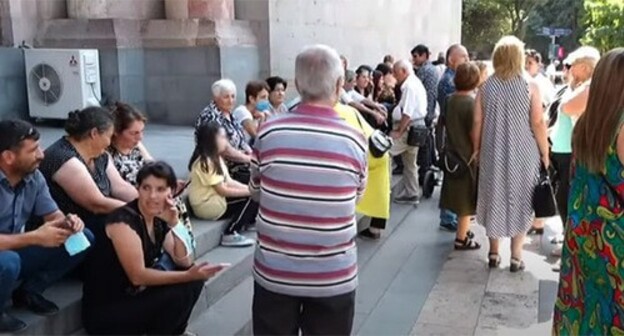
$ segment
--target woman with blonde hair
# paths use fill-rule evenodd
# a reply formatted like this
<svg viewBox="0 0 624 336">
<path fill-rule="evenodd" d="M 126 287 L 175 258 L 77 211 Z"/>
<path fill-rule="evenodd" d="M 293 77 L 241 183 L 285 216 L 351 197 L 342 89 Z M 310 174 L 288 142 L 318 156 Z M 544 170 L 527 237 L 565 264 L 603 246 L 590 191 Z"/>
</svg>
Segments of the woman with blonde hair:
<svg viewBox="0 0 624 336">
<path fill-rule="evenodd" d="M 558 296 L 555 307 L 553 331 L 554 335 L 614 335 L 624 333 L 624 287 L 624 269 L 622 265 L 624 258 L 624 176 L 624 48 L 618 48 L 604 55 L 597 65 L 592 79 L 586 108 L 575 127 L 573 135 L 573 147 L 574 155 L 567 221 L 561 266 Z"/>
<path fill-rule="evenodd" d="M 493 55 L 494 74 L 484 83 L 476 98 L 472 138 L 473 148 L 473 158 L 478 158 L 480 163 L 478 187 L 477 221 L 485 226 L 490 245 L 489 256 L 489 266 L 493 268 L 499 266 L 501 259 L 499 253 L 499 238 L 512 237 L 510 272 L 523 271 L 522 251 L 525 235 L 531 225 L 533 218 L 532 196 L 539 179 L 540 159 L 545 167 L 549 166 L 547 132 L 543 117 L 542 101 L 537 84 L 523 77 L 524 63 L 524 44 L 515 37 L 509 36 L 501 39 L 496 45 Z"/>
</svg>

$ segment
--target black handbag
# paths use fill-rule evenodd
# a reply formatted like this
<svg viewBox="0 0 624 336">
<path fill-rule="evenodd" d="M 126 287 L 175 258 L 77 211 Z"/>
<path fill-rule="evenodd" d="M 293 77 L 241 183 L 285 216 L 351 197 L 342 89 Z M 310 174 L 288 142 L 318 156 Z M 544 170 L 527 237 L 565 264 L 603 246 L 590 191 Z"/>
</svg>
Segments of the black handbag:
<svg viewBox="0 0 624 336">
<path fill-rule="evenodd" d="M 409 128 L 407 139 L 407 145 L 414 147 L 422 147 L 426 145 L 427 138 L 429 133 L 429 129 L 424 125 L 414 125 Z"/>
<path fill-rule="evenodd" d="M 533 208 L 535 212 L 535 217 L 537 218 L 554 217 L 557 213 L 557 206 L 554 193 L 554 188 L 548 170 L 541 164 L 539 176 L 539 182 L 534 191 L 533 198 Z"/>
<path fill-rule="evenodd" d="M 379 130 L 375 130 L 370 136 L 368 140 L 370 154 L 375 158 L 379 158 L 386 154 L 392 147 L 394 143 L 393 139 Z M 363 124 L 359 113 L 357 113 L 356 118 L 359 124 L 361 130 L 364 132 Z"/>
<path fill-rule="evenodd" d="M 250 180 L 250 176 L 251 174 L 249 165 L 245 164 L 234 164 L 236 165 L 232 165 L 229 169 L 229 173 L 232 179 L 244 184 L 248 184 Z"/>
</svg>

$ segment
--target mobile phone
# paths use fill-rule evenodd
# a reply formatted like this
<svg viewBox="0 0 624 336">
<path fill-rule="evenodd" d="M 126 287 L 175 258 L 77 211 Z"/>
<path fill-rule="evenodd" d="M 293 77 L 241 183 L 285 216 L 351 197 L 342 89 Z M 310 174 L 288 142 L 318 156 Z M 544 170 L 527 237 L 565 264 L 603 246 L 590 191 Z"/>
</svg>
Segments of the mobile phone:
<svg viewBox="0 0 624 336">
<path fill-rule="evenodd" d="M 183 187 L 176 191 L 176 192 L 173 196 L 173 198 L 176 198 L 180 196 L 187 188 L 190 185 L 191 181 L 187 181 Z"/>
</svg>

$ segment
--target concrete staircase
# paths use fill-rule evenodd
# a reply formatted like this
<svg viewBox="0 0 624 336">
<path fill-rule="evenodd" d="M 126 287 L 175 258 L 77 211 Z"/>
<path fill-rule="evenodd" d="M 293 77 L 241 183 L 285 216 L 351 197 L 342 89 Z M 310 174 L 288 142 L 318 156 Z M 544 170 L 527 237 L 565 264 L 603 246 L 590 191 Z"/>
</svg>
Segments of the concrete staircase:
<svg viewBox="0 0 624 336">
<path fill-rule="evenodd" d="M 220 237 L 227 224 L 227 220 L 217 221 L 208 221 L 192 218 L 194 233 L 197 242 L 196 251 L 197 261 L 208 261 L 214 263 L 228 263 L 232 265 L 225 269 L 205 284 L 204 289 L 192 313 L 190 323 L 190 329 L 197 331 L 202 330 L 201 335 L 251 335 L 251 307 L 253 288 L 253 281 L 251 277 L 251 269 L 254 247 L 242 248 L 227 248 L 220 246 Z M 81 321 L 81 307 L 82 285 L 79 281 L 67 279 L 62 281 L 49 289 L 44 293 L 46 297 L 56 303 L 61 311 L 56 315 L 47 317 L 34 315 L 28 312 L 11 308 L 8 312 L 28 323 L 28 328 L 19 335 L 85 335 Z M 368 224 L 368 220 L 358 214 L 358 230 L 363 230 Z M 392 185 L 396 185 L 397 179 L 393 178 Z M 222 323 L 226 318 L 231 323 Z M 241 318 L 232 318 L 237 315 Z"/>
<path fill-rule="evenodd" d="M 225 227 L 228 221 L 205 221 L 193 219 L 194 231 L 197 242 L 196 254 L 200 261 L 208 261 L 218 263 L 230 263 L 232 267 L 229 267 L 210 280 L 205 285 L 204 290 L 194 310 L 192 317 L 198 316 L 245 279 L 249 277 L 253 253 L 253 247 L 237 249 L 231 248 L 226 248 L 219 246 L 221 233 Z M 45 296 L 59 305 L 60 311 L 57 315 L 49 317 L 37 316 L 25 311 L 10 309 L 10 313 L 28 323 L 29 327 L 20 334 L 35 335 L 63 335 L 81 333 L 82 326 L 81 321 L 81 306 L 82 286 L 80 282 L 75 280 L 64 280 L 46 291 Z"/>
<path fill-rule="evenodd" d="M 250 270 L 252 264 L 254 247 L 242 248 L 226 248 L 219 245 L 221 234 L 227 224 L 227 220 L 214 222 L 193 219 L 194 231 L 197 243 L 196 253 L 199 261 L 208 261 L 214 263 L 228 263 L 232 265 L 207 282 L 191 316 L 191 323 L 196 320 L 210 308 L 218 310 L 224 309 L 223 304 L 212 307 L 225 296 L 238 298 L 250 303 L 243 309 L 250 310 L 251 304 L 252 283 Z M 72 334 L 79 335 L 84 334 L 81 322 L 81 306 L 82 286 L 79 281 L 67 279 L 62 281 L 46 291 L 45 296 L 56 303 L 61 310 L 57 315 L 48 317 L 34 315 L 28 312 L 11 308 L 8 312 L 30 325 L 21 335 L 65 335 Z M 236 334 L 239 330 L 215 330 L 215 335 Z M 249 321 L 247 318 L 240 326 L 242 330 Z M 228 305 L 239 300 L 225 300 Z M 219 326 L 219 323 L 208 323 L 212 326 Z M 212 315 L 207 319 L 212 321 Z M 236 309 L 241 309 L 239 304 Z"/>
</svg>

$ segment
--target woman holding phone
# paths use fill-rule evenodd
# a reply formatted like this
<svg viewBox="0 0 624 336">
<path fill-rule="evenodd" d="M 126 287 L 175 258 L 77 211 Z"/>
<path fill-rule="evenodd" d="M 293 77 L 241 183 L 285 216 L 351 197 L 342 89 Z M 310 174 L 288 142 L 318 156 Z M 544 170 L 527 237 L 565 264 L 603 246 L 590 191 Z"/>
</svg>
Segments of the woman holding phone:
<svg viewBox="0 0 624 336">
<path fill-rule="evenodd" d="M 105 238 L 99 241 L 92 252 L 89 270 L 83 289 L 83 323 L 88 334 L 130 335 L 155 334 L 182 335 L 185 331 L 191 312 L 202 290 L 204 283 L 227 265 L 193 264 L 192 251 L 187 242 L 178 235 L 176 226 L 180 225 L 172 193 L 177 181 L 172 168 L 164 162 L 151 162 L 144 164 L 137 174 L 138 198 L 110 214 L 105 222 Z"/>
<path fill-rule="evenodd" d="M 110 145 L 107 150 L 117 171 L 125 181 L 136 187 L 138 182 L 136 180 L 138 172 L 145 163 L 154 160 L 152 156 L 142 142 L 144 129 L 147 119 L 139 110 L 132 106 L 121 102 L 116 102 L 112 109 L 112 113 L 114 121 L 114 131 Z M 192 226 L 189 215 L 184 202 L 181 197 L 189 182 L 182 180 L 178 180 L 175 192 L 174 198 L 180 218 L 192 237 Z"/>
</svg>

